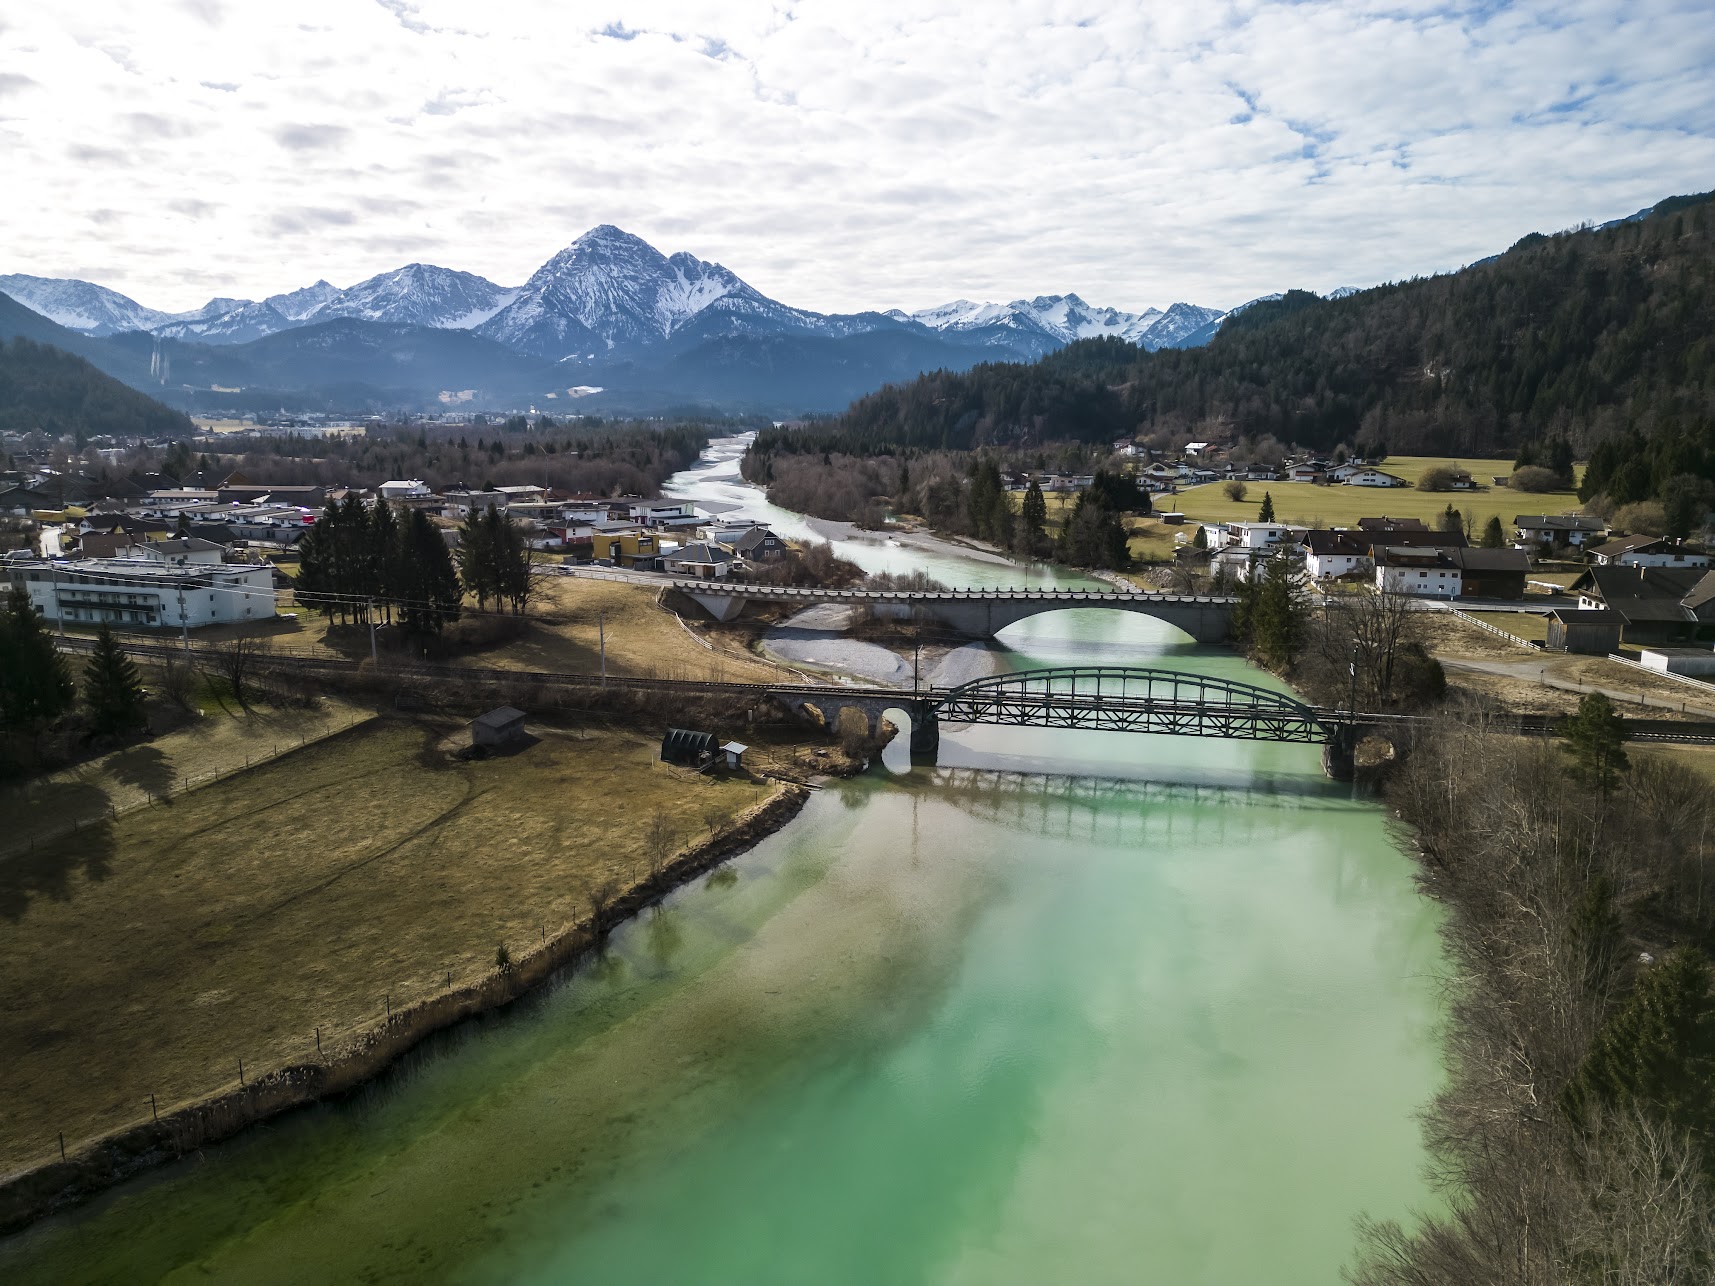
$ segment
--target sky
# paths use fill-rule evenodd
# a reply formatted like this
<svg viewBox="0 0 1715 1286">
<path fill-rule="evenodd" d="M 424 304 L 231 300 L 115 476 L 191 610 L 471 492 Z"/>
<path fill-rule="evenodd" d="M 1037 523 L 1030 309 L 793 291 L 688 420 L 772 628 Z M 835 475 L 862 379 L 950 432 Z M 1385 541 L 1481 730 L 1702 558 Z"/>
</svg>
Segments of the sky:
<svg viewBox="0 0 1715 1286">
<path fill-rule="evenodd" d="M 190 310 L 215 295 L 258 298 L 326 278 L 340 287 L 415 260 L 466 270 L 512 286 L 592 225 L 615 223 L 659 247 L 721 262 L 766 294 L 798 307 L 839 312 L 1075 291 L 1091 303 L 1134 310 L 1184 300 L 1221 308 L 1289 286 L 1323 291 L 1457 268 L 1527 234 L 1622 216 L 1669 195 L 1715 187 L 1715 27 L 1709 0 L 1457 4 L 1339 0 L 1091 0 L 641 0 L 626 5 L 578 0 L 79 0 L 79 4 L 10 6 L 0 20 L 0 271 L 91 279 L 159 309 Z"/>
</svg>

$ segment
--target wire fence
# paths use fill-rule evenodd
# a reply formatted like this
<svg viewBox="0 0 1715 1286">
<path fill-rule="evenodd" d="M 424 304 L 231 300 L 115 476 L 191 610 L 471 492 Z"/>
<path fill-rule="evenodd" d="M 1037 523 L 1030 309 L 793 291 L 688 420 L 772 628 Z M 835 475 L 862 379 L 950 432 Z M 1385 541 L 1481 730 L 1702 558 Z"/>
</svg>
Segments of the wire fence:
<svg viewBox="0 0 1715 1286">
<path fill-rule="evenodd" d="M 356 726 L 348 724 L 311 734 L 301 734 L 295 739 L 273 740 L 265 751 L 260 749 L 244 756 L 243 762 L 168 778 L 158 787 L 138 786 L 143 798 L 123 805 L 109 801 L 105 808 L 46 831 L 33 832 L 24 840 L 0 849 L 0 859 L 27 855 L 90 829 L 111 823 L 143 809 L 160 806 L 195 789 L 238 775 Z M 17 788 L 11 802 L 39 804 L 60 790 L 64 783 L 31 783 Z"/>
</svg>

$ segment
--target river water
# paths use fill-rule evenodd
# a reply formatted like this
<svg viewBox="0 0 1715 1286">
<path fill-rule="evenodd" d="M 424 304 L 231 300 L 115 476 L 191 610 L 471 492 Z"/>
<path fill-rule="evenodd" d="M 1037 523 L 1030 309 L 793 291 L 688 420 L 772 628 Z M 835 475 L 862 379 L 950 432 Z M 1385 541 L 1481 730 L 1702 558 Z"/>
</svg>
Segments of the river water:
<svg viewBox="0 0 1715 1286">
<path fill-rule="evenodd" d="M 1426 1201 L 1414 1113 L 1437 1085 L 1434 910 L 1417 896 L 1379 808 L 1324 780 L 1314 748 L 1090 732 L 945 727 L 939 766 L 913 770 L 899 745 L 869 775 L 819 791 L 793 824 L 616 934 L 608 955 L 513 1008 L 434 1039 L 393 1073 L 346 1102 L 313 1108 L 136 1182 L 0 1246 L 0 1278 L 10 1281 L 785 1283 L 1330 1283 L 1350 1254 L 1355 1216 L 1399 1217 Z M 1035 618 L 1004 633 L 1003 664 L 1150 663 L 1259 681 L 1235 656 L 1184 645 L 1168 627 L 1126 614 L 1080 611 Z M 973 585 L 1005 579 L 1007 568 L 880 544 L 840 552 Z M 727 461 L 680 481 L 714 499 Z"/>
</svg>

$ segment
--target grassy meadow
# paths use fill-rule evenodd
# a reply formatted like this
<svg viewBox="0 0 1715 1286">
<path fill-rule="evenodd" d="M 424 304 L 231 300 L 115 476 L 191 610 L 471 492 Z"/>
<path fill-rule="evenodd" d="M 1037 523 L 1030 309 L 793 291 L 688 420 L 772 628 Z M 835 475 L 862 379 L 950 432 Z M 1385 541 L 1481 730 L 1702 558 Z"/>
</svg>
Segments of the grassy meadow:
<svg viewBox="0 0 1715 1286">
<path fill-rule="evenodd" d="M 1192 519 L 1208 521 L 1255 520 L 1265 491 L 1272 497 L 1277 520 L 1316 527 L 1353 526 L 1359 518 L 1384 516 L 1421 519 L 1432 525 L 1448 504 L 1473 517 L 1477 532 L 1496 514 L 1509 529 L 1516 514 L 1574 512 L 1582 506 L 1574 490 L 1530 494 L 1490 485 L 1491 477 L 1511 474 L 1511 460 L 1461 460 L 1439 457 L 1390 457 L 1380 468 L 1413 484 L 1428 470 L 1437 466 L 1462 467 L 1480 484 L 1475 492 L 1428 492 L 1410 488 L 1377 488 L 1281 482 L 1248 482 L 1246 499 L 1235 503 L 1224 494 L 1225 483 L 1212 483 L 1183 490 L 1176 496 L 1155 497 L 1158 509 L 1176 508 Z"/>
</svg>

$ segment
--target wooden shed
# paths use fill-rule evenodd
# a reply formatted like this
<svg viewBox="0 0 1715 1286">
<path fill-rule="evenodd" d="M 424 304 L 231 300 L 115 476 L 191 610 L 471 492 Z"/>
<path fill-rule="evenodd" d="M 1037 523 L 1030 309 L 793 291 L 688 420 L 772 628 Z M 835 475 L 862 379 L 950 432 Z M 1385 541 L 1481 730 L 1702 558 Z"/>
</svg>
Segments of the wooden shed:
<svg viewBox="0 0 1715 1286">
<path fill-rule="evenodd" d="M 713 733 L 675 728 L 669 728 L 662 739 L 660 755 L 663 762 L 698 768 L 704 767 L 714 761 L 720 751 L 720 744 Z"/>
<path fill-rule="evenodd" d="M 1579 609 L 1557 608 L 1549 613 L 1546 640 L 1547 649 L 1584 654 L 1607 655 L 1616 651 L 1620 645 L 1624 620 L 1620 614 L 1608 609 Z"/>
<path fill-rule="evenodd" d="M 508 706 L 495 709 L 471 721 L 470 726 L 473 747 L 487 749 L 505 748 L 523 740 L 525 736 L 525 713 Z"/>
</svg>

